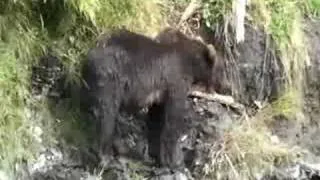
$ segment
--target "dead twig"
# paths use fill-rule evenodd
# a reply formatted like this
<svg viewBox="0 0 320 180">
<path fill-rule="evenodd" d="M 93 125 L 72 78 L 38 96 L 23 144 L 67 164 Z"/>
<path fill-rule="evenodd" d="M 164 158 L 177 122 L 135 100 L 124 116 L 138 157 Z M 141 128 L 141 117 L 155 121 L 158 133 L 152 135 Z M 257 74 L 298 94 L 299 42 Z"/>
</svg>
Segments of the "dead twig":
<svg viewBox="0 0 320 180">
<path fill-rule="evenodd" d="M 198 97 L 212 101 L 214 101 L 218 102 L 222 104 L 224 104 L 231 107 L 235 109 L 241 114 L 243 114 L 245 111 L 245 107 L 244 105 L 239 103 L 235 101 L 233 97 L 219 94 L 218 93 L 210 94 L 198 91 L 193 91 L 189 93 L 192 96 Z"/>
<path fill-rule="evenodd" d="M 183 13 L 178 24 L 178 27 L 185 21 L 191 17 L 195 11 L 201 7 L 201 5 L 200 1 L 196 0 L 192 0 L 187 7 Z"/>
</svg>

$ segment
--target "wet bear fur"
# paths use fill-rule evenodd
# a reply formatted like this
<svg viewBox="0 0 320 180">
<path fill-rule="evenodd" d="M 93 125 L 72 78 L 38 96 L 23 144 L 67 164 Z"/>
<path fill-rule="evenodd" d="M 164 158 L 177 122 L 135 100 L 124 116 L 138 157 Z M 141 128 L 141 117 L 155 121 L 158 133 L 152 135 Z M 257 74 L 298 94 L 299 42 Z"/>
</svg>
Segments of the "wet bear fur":
<svg viewBox="0 0 320 180">
<path fill-rule="evenodd" d="M 108 156 L 112 156 L 114 152 L 114 146 L 115 126 L 117 119 L 121 113 L 137 114 L 142 108 L 149 108 L 148 121 L 147 119 L 149 137 L 152 137 L 149 143 L 152 143 L 159 147 L 152 151 L 161 166 L 172 168 L 176 168 L 182 165 L 184 159 L 180 143 L 181 138 L 188 129 L 188 124 L 185 117 L 192 106 L 186 100 L 191 87 L 195 83 L 201 83 L 208 87 L 212 84 L 212 72 L 215 56 L 214 51 L 199 41 L 187 37 L 178 31 L 171 31 L 173 36 L 174 43 L 166 43 L 123 29 L 117 31 L 98 41 L 97 45 L 91 49 L 88 54 L 86 63 L 83 68 L 83 77 L 85 84 L 82 90 L 82 98 L 81 103 L 83 108 L 88 110 L 97 124 L 97 132 L 99 135 L 100 156 L 104 158 Z"/>
</svg>

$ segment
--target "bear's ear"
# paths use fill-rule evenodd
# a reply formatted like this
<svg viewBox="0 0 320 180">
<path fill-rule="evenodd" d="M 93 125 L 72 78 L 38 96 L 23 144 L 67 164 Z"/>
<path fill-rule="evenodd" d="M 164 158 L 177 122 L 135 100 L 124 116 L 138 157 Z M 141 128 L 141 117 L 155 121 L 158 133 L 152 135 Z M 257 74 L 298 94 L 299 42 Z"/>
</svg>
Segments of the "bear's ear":
<svg viewBox="0 0 320 180">
<path fill-rule="evenodd" d="M 213 66 L 215 63 L 216 57 L 217 53 L 216 55 L 216 50 L 214 46 L 211 44 L 207 44 L 209 45 L 206 45 L 208 52 L 208 57 L 212 64 Z"/>
</svg>

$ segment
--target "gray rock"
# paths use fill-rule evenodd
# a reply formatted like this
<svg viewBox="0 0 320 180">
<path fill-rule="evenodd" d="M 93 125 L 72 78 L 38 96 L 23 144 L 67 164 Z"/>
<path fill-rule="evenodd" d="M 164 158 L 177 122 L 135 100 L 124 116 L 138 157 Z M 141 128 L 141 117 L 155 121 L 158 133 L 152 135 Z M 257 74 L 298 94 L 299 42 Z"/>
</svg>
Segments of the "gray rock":
<svg viewBox="0 0 320 180">
<path fill-rule="evenodd" d="M 180 172 L 175 172 L 177 173 L 171 174 L 162 175 L 155 177 L 151 178 L 151 180 L 189 180 L 186 175 Z"/>
</svg>

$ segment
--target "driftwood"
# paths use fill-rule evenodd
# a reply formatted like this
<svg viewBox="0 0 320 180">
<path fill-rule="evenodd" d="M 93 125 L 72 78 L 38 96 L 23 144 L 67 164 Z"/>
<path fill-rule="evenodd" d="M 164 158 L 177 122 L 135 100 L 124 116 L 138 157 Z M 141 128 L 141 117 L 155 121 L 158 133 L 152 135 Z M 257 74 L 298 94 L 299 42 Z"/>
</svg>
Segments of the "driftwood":
<svg viewBox="0 0 320 180">
<path fill-rule="evenodd" d="M 238 111 L 239 113 L 243 114 L 245 110 L 245 106 L 244 105 L 237 102 L 236 102 L 232 96 L 220 95 L 222 94 L 214 93 L 210 94 L 199 91 L 193 91 L 188 94 L 190 95 L 196 97 L 202 98 L 210 101 L 214 101 L 231 107 Z"/>
</svg>

